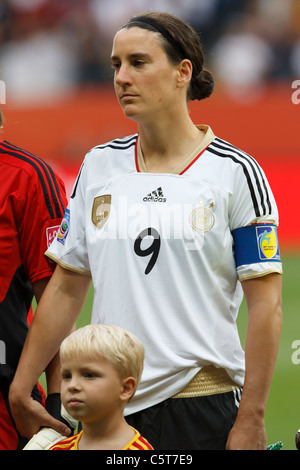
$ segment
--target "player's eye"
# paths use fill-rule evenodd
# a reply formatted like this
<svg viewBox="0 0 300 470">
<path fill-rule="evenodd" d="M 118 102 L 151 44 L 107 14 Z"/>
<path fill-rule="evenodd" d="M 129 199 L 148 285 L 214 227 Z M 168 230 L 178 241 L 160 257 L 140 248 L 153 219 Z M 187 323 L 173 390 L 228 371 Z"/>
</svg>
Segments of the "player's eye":
<svg viewBox="0 0 300 470">
<path fill-rule="evenodd" d="M 143 67 L 141 66 L 145 65 L 145 61 L 141 60 L 135 60 L 133 63 L 134 67 Z"/>
<path fill-rule="evenodd" d="M 111 64 L 111 66 L 113 70 L 118 71 L 120 69 L 121 65 L 120 63 L 116 62 L 115 62 Z"/>
</svg>

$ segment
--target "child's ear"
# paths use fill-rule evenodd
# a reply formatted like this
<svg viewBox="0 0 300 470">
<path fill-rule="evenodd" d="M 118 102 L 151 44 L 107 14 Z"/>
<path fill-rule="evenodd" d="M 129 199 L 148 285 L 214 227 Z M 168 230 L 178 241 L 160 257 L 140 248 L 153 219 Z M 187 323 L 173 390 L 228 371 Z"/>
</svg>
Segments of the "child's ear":
<svg viewBox="0 0 300 470">
<path fill-rule="evenodd" d="M 122 382 L 122 387 L 120 397 L 121 401 L 128 402 L 134 393 L 136 388 L 136 381 L 134 377 L 126 377 Z"/>
</svg>

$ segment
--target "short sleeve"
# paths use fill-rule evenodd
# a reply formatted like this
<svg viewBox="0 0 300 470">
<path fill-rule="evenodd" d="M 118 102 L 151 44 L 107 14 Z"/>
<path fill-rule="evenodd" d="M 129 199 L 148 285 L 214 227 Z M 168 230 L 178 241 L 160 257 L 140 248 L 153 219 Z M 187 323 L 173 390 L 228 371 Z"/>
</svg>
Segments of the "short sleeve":
<svg viewBox="0 0 300 470">
<path fill-rule="evenodd" d="M 240 280 L 244 280 L 265 275 L 273 272 L 282 273 L 282 265 L 280 257 L 279 244 L 277 234 L 277 227 L 279 223 L 279 217 L 276 202 L 268 181 L 264 172 L 257 162 L 251 157 L 247 155 L 242 164 L 237 165 L 235 177 L 235 188 L 230 203 L 230 228 L 233 236 L 234 244 L 234 251 L 238 276 Z"/>
<path fill-rule="evenodd" d="M 31 283 L 52 275 L 55 265 L 45 255 L 45 251 L 55 237 L 60 225 L 67 204 L 67 200 L 64 183 L 53 171 L 48 165 L 43 164 L 43 171 L 29 175 L 23 175 L 22 188 L 23 196 L 15 201 L 16 222 L 19 235 L 21 257 L 24 267 L 25 272 Z"/>
<path fill-rule="evenodd" d="M 85 213 L 86 164 L 86 158 L 81 167 L 75 182 L 69 202 L 62 221 L 55 238 L 45 254 L 50 258 L 55 261 L 63 267 L 70 270 L 84 274 L 90 275 L 90 270 L 86 242 Z"/>
</svg>

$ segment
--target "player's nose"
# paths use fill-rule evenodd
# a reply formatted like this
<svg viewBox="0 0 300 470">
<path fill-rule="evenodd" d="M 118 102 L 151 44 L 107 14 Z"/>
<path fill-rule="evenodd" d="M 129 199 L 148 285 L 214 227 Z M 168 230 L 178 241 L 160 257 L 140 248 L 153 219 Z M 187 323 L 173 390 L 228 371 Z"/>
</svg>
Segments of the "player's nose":
<svg viewBox="0 0 300 470">
<path fill-rule="evenodd" d="M 129 68 L 126 64 L 122 64 L 115 74 L 115 83 L 120 86 L 128 85 L 132 83 L 132 81 L 130 72 Z"/>
</svg>

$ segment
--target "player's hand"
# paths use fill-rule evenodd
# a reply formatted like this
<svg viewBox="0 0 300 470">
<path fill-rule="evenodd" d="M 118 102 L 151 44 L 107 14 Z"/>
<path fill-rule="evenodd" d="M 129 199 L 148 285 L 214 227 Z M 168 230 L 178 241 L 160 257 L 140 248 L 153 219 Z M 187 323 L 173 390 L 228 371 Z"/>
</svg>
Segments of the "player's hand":
<svg viewBox="0 0 300 470">
<path fill-rule="evenodd" d="M 238 416 L 234 425 L 229 434 L 228 440 L 227 441 L 226 450 L 266 450 L 267 443 L 267 439 L 264 420 L 263 418 L 255 417 L 257 416 L 251 417 L 247 416 L 243 417 Z"/>
<path fill-rule="evenodd" d="M 17 428 L 21 435 L 27 439 L 31 439 L 33 435 L 37 433 L 42 427 L 48 427 L 53 429 L 64 436 L 69 436 L 71 432 L 70 428 L 62 422 L 52 417 L 40 403 L 30 397 L 21 397 L 14 394 L 10 394 L 10 405 L 12 414 Z"/>
<path fill-rule="evenodd" d="M 66 437 L 51 428 L 44 427 L 36 434 L 32 437 L 23 449 L 24 450 L 48 450 L 55 444 Z M 72 418 L 67 412 L 63 406 L 60 401 L 60 394 L 54 394 L 47 397 L 46 404 L 46 408 L 51 414 L 61 421 L 65 422 L 70 428 L 73 433 L 77 425 L 77 421 Z"/>
</svg>

